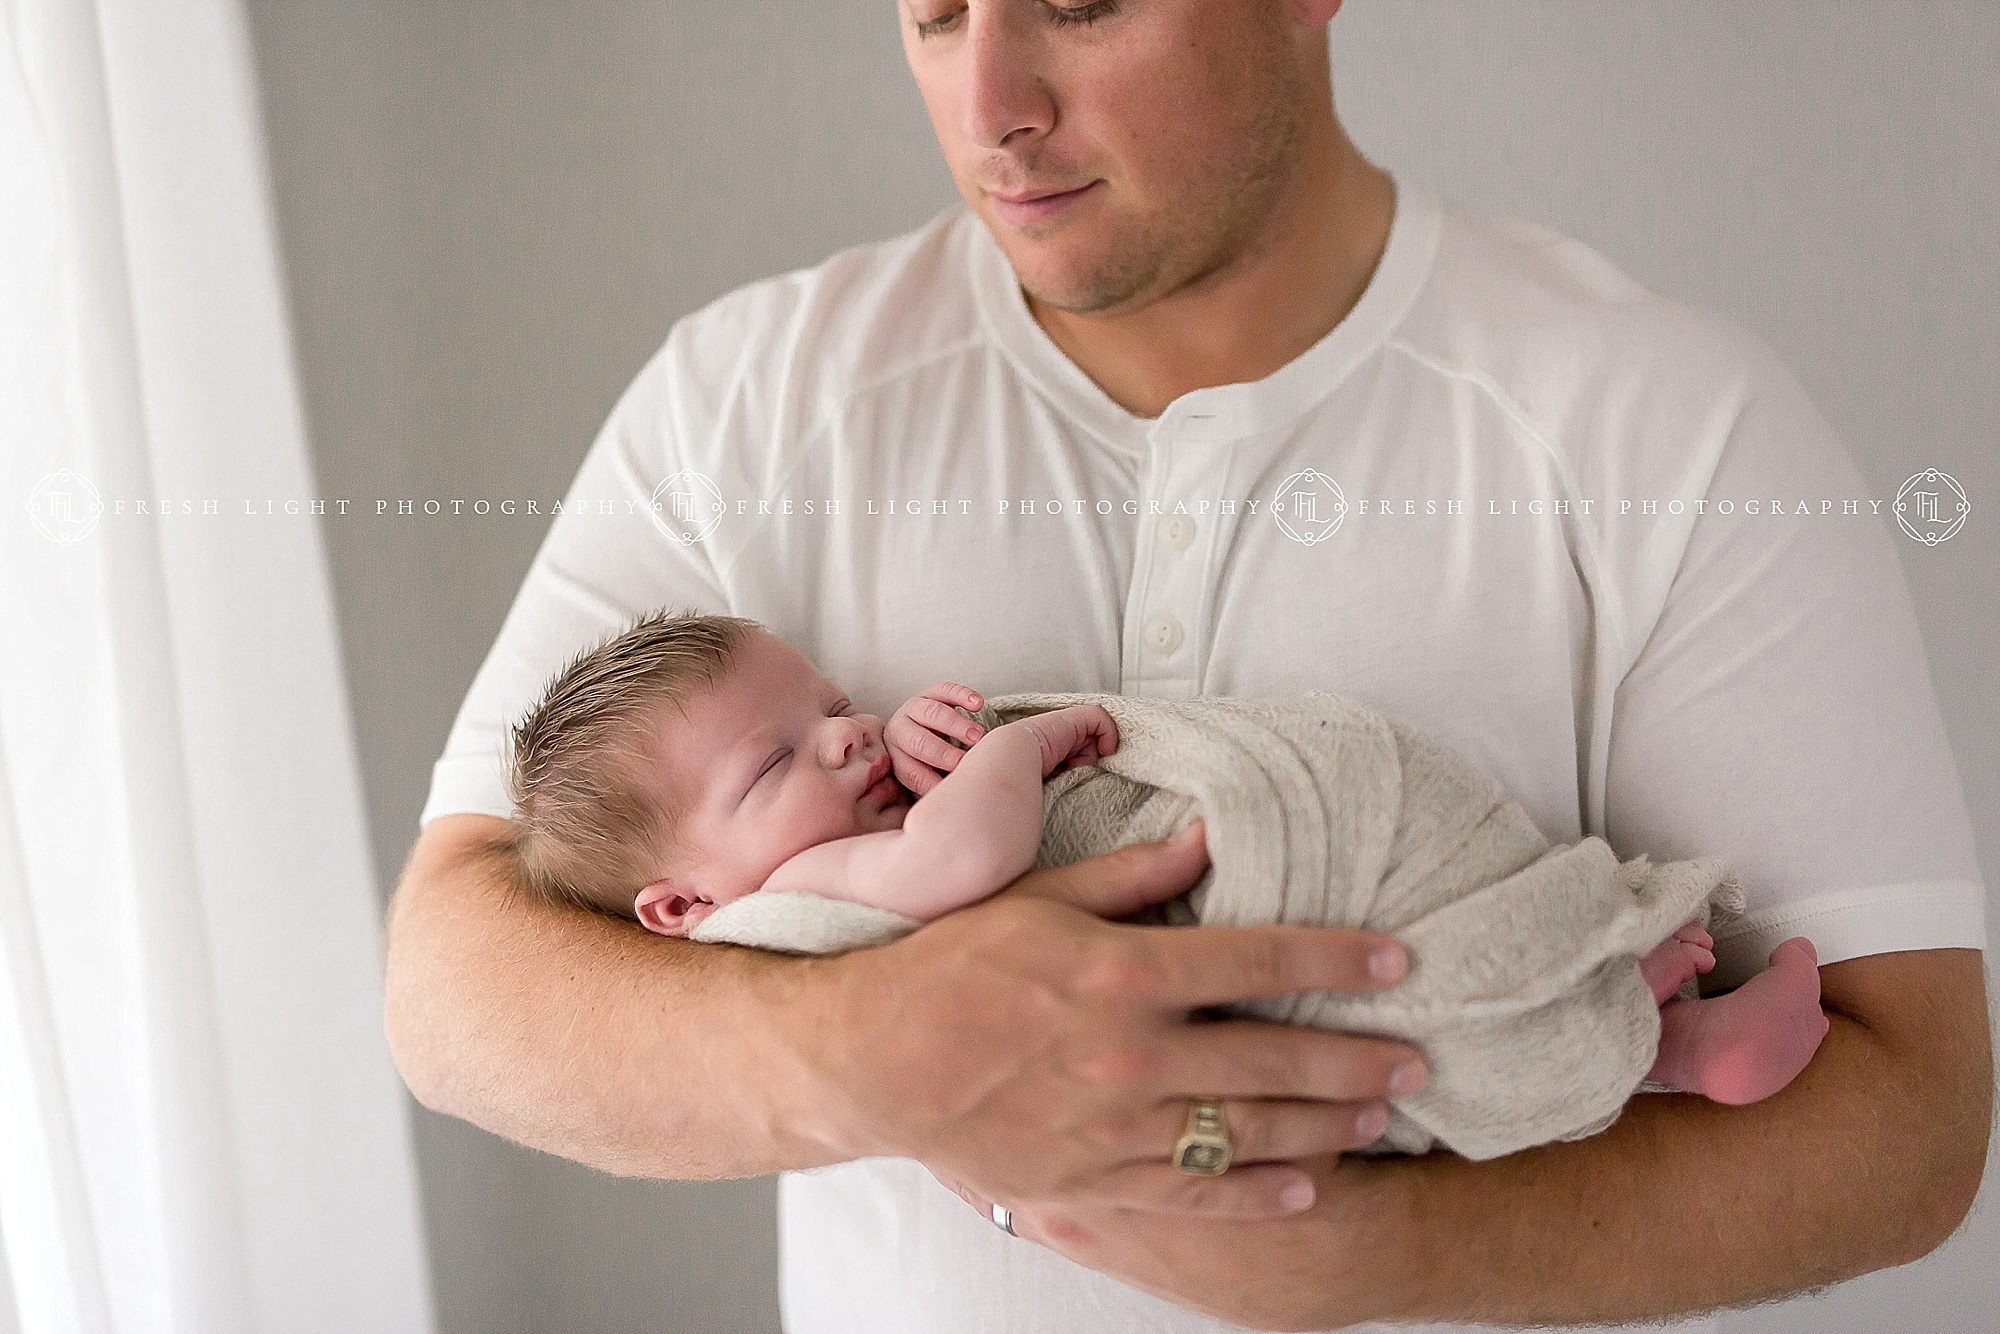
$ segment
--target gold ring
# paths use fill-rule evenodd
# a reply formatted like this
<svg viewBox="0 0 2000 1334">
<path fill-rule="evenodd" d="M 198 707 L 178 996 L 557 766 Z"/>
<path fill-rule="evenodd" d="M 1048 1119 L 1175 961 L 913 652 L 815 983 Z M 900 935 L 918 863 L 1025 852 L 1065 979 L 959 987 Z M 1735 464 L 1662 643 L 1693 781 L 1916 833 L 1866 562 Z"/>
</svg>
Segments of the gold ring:
<svg viewBox="0 0 2000 1334">
<path fill-rule="evenodd" d="M 1230 1166 L 1233 1150 L 1222 1102 L 1211 1098 L 1194 1098 L 1191 1104 L 1184 1132 L 1176 1144 L 1173 1153 L 1173 1165 L 1183 1173 L 1198 1176 L 1222 1175 Z"/>
</svg>

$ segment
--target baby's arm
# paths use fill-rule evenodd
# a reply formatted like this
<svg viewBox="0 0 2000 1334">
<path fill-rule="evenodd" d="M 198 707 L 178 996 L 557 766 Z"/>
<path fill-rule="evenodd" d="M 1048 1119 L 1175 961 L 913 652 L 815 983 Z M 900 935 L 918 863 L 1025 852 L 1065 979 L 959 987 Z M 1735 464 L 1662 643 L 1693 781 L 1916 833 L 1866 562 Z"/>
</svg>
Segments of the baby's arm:
<svg viewBox="0 0 2000 1334">
<path fill-rule="evenodd" d="M 1043 777 L 1068 763 L 1089 763 L 1116 750 L 1116 727 L 1102 708 L 1091 704 L 1035 715 L 996 728 L 977 741 L 927 795 L 914 804 L 900 829 L 835 840 L 809 848 L 782 864 L 762 888 L 769 890 L 799 890 L 885 909 L 928 921 L 992 894 L 1033 866 L 1042 832 Z"/>
</svg>

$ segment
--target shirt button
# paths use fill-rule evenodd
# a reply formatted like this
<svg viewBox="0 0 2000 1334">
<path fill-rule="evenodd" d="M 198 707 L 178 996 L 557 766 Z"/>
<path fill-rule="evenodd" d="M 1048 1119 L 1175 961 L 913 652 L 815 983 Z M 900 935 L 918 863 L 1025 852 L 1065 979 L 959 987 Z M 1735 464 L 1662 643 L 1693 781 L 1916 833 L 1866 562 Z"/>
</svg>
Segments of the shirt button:
<svg viewBox="0 0 2000 1334">
<path fill-rule="evenodd" d="M 1197 522 L 1187 515 L 1174 515 L 1165 519 L 1158 529 L 1158 541 L 1166 548 L 1177 552 L 1184 551 L 1191 545 L 1197 530 Z"/>
<path fill-rule="evenodd" d="M 1169 656 L 1180 647 L 1184 640 L 1184 630 L 1177 618 L 1169 612 L 1160 612 L 1148 619 L 1143 628 L 1144 641 L 1149 648 L 1163 656 Z"/>
</svg>

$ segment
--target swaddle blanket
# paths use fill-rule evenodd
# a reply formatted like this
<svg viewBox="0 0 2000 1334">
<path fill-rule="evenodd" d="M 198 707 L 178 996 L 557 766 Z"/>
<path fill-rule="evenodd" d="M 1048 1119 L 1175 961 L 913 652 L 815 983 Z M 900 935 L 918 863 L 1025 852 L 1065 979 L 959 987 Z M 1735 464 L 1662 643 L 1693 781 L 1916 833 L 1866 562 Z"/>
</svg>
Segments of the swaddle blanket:
<svg viewBox="0 0 2000 1334">
<path fill-rule="evenodd" d="M 1401 722 L 1338 695 L 1314 692 L 1281 700 L 1202 699 L 1173 701 L 1112 695 L 1019 694 L 992 699 L 976 718 L 990 728 L 1029 714 L 1087 702 L 1104 706 L 1119 728 L 1119 749 L 1095 765 L 1059 774 L 1044 785 L 1046 815 L 1037 866 L 1058 867 L 1137 841 L 1162 838 L 1198 816 L 1205 821 L 1211 868 L 1189 893 L 1167 905 L 1156 921 L 1234 925 L 1277 923 L 1366 927 L 1395 935 L 1409 947 L 1412 970 L 1394 989 L 1370 994 L 1311 993 L 1244 1003 L 1235 1012 L 1408 1041 L 1424 1051 L 1430 1076 L 1419 1092 L 1391 1100 L 1390 1124 L 1372 1150 L 1421 1153 L 1439 1144 L 1471 1159 L 1489 1159 L 1541 1143 L 1590 1136 L 1611 1124 L 1655 1060 L 1660 1021 L 1637 960 L 1690 919 L 1712 927 L 1742 913 L 1742 891 L 1723 863 L 1713 857 L 1653 866 L 1643 857 L 1622 865 L 1601 838 L 1552 847 L 1500 786 L 1446 746 Z M 693 938 L 821 954 L 889 941 L 920 925 L 897 914 L 802 893 L 753 893 L 710 914 Z"/>
</svg>

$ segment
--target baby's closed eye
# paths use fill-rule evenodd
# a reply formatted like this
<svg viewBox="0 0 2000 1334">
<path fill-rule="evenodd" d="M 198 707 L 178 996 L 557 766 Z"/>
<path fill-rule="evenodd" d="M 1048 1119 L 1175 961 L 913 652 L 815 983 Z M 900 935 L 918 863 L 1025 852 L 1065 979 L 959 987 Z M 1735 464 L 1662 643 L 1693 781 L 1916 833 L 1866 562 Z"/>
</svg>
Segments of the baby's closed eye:
<svg viewBox="0 0 2000 1334">
<path fill-rule="evenodd" d="M 777 773 L 789 760 L 793 753 L 789 747 L 775 754 L 769 759 L 752 784 L 753 788 L 763 783 L 765 779 Z"/>
</svg>

